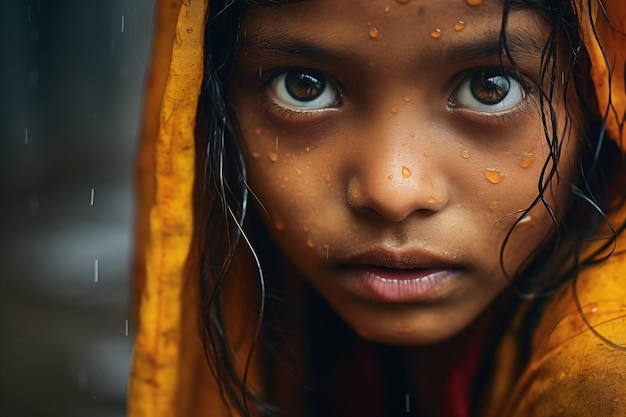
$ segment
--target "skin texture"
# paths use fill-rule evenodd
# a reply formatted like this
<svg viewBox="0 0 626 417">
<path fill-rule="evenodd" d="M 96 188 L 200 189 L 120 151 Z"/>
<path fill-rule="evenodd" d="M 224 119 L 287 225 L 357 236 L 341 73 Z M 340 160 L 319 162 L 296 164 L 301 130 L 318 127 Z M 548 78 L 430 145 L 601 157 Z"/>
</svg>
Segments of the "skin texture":
<svg viewBox="0 0 626 417">
<path fill-rule="evenodd" d="M 497 48 L 502 9 L 499 1 L 473 7 L 461 1 L 432 0 L 426 4 L 347 0 L 316 0 L 269 7 L 252 7 L 244 22 L 244 37 L 238 54 L 231 96 L 240 124 L 250 186 L 258 199 L 257 207 L 272 236 L 285 255 L 360 336 L 376 342 L 412 346 L 438 343 L 458 334 L 477 318 L 509 284 L 500 264 L 500 252 L 506 233 L 536 197 L 542 164 L 548 157 L 538 105 L 537 81 L 542 43 L 549 31 L 536 13 L 528 10 L 510 12 L 509 34 L 526 34 L 512 55 L 521 71 L 520 96 L 503 109 L 482 107 L 472 96 L 467 80 L 481 70 L 502 72 Z M 546 209 L 539 204 L 516 227 L 504 255 L 505 271 L 513 277 L 555 229 Z M 294 68 L 319 78 L 327 76 L 330 101 L 313 111 L 287 102 L 280 75 Z M 576 140 L 566 138 L 558 168 L 561 180 L 551 186 L 545 197 L 557 213 L 565 205 L 571 163 L 576 160 Z M 516 82 L 511 74 L 509 100 L 514 96 Z M 570 138 L 579 136 L 575 127 Z"/>
</svg>

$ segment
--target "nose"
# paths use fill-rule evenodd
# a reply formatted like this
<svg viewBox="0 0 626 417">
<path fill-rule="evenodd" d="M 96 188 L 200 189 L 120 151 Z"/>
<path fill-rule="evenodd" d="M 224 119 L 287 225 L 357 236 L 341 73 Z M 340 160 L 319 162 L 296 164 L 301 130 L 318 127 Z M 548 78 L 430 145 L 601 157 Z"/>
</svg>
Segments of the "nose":
<svg viewBox="0 0 626 417">
<path fill-rule="evenodd" d="M 425 151 L 425 139 L 416 133 L 413 138 L 400 138 L 396 128 L 384 133 L 379 133 L 376 138 L 367 140 L 356 153 L 358 159 L 348 183 L 347 200 L 351 208 L 359 212 L 373 214 L 391 222 L 402 222 L 414 213 L 427 215 L 439 212 L 448 204 L 449 199 L 447 183 L 441 164 Z"/>
</svg>

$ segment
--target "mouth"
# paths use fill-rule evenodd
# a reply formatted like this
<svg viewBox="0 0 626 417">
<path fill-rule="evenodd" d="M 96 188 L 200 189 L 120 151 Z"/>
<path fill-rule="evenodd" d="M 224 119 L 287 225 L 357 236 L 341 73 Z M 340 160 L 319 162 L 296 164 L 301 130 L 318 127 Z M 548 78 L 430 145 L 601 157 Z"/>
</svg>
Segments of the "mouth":
<svg viewBox="0 0 626 417">
<path fill-rule="evenodd" d="M 373 251 L 356 256 L 339 265 L 343 278 L 339 284 L 358 297 L 371 301 L 391 303 L 407 303 L 434 302 L 444 297 L 453 290 L 463 269 L 459 264 L 438 256 L 418 251 L 406 252 Z"/>
</svg>

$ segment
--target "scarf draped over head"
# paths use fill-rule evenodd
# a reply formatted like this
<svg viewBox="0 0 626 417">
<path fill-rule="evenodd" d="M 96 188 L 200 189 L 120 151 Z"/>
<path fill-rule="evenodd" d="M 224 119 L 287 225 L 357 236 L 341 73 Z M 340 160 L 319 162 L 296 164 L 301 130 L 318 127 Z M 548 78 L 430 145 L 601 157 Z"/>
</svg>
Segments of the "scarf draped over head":
<svg viewBox="0 0 626 417">
<path fill-rule="evenodd" d="M 207 369 L 201 338 L 200 302 L 197 282 L 197 256 L 190 253 L 194 225 L 193 206 L 193 187 L 195 171 L 194 131 L 198 99 L 202 85 L 204 33 L 209 0 L 160 0 L 157 7 L 154 47 L 149 75 L 147 80 L 141 145 L 138 159 L 136 249 L 134 271 L 134 282 L 136 336 L 128 401 L 129 417 L 226 416 L 216 385 Z M 626 69 L 626 0 L 571 0 L 580 20 L 580 32 L 591 61 L 590 75 L 595 88 L 599 112 L 606 117 L 606 134 L 626 149 L 623 142 L 626 107 L 625 87 Z M 259 369 L 251 368 L 251 380 L 258 380 Z"/>
</svg>

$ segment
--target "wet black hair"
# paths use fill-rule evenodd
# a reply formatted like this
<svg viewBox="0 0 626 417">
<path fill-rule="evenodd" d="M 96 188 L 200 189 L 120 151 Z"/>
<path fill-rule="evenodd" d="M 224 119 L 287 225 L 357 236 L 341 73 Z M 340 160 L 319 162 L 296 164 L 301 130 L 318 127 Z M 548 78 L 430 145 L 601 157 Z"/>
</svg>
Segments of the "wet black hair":
<svg viewBox="0 0 626 417">
<path fill-rule="evenodd" d="M 240 415 L 282 415 L 273 403 L 271 382 L 267 381 L 261 396 L 251 391 L 246 380 L 254 346 L 250 350 L 246 364 L 237 364 L 231 339 L 226 332 L 228 320 L 223 311 L 229 300 L 224 299 L 222 290 L 230 279 L 241 279 L 232 273 L 233 262 L 242 251 L 250 252 L 256 264 L 256 282 L 249 283 L 258 287 L 260 295 L 258 317 L 254 327 L 256 346 L 264 345 L 264 367 L 269 370 L 280 361 L 275 349 L 280 326 L 276 318 L 278 309 L 287 304 L 280 293 L 281 268 L 272 261 L 277 252 L 251 206 L 254 196 L 247 184 L 246 169 L 241 152 L 236 114 L 229 100 L 228 88 L 234 69 L 234 59 L 245 13 L 252 4 L 268 6 L 294 0 L 210 0 L 208 22 L 206 27 L 204 85 L 199 104 L 196 131 L 197 165 L 198 179 L 196 186 L 197 241 L 201 255 L 201 287 L 204 342 L 208 360 L 226 407 L 233 406 Z M 506 29 L 509 12 L 516 8 L 535 8 L 553 28 L 546 42 L 541 65 L 541 79 L 538 86 L 546 142 L 550 151 L 537 184 L 537 197 L 525 211 L 513 214 L 519 222 L 534 206 L 543 205 L 553 218 L 554 230 L 550 239 L 537 250 L 521 272 L 506 272 L 520 297 L 535 299 L 534 307 L 529 310 L 520 343 L 529 343 L 533 329 L 548 296 L 565 284 L 575 282 L 578 271 L 586 265 L 604 260 L 612 253 L 616 238 L 624 226 L 613 226 L 607 216 L 614 208 L 609 197 L 609 185 L 617 176 L 624 174 L 623 152 L 605 133 L 605 121 L 594 105 L 593 90 L 589 76 L 589 59 L 578 32 L 578 19 L 569 0 L 503 0 L 505 6 L 502 20 L 501 41 L 503 53 L 515 66 L 514 57 L 508 51 Z M 560 177 L 557 168 L 562 149 L 572 127 L 572 117 L 568 111 L 565 125 L 557 123 L 557 110 L 552 106 L 554 96 L 562 92 L 566 104 L 571 93 L 582 104 L 585 137 L 571 139 L 581 141 L 581 155 L 577 182 L 570 184 L 571 197 L 563 216 L 550 206 L 545 194 L 553 181 L 567 181 Z M 606 241 L 583 259 L 582 254 L 589 240 L 598 236 L 598 229 L 606 232 Z M 503 257 L 514 226 L 510 230 L 501 250 L 501 263 L 504 271 Z"/>
</svg>

